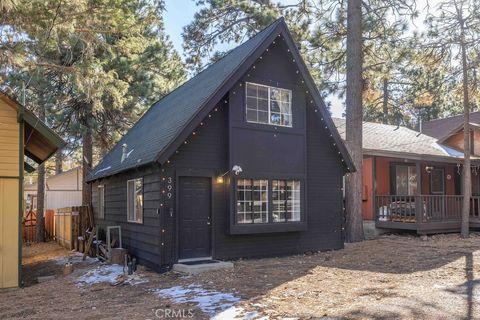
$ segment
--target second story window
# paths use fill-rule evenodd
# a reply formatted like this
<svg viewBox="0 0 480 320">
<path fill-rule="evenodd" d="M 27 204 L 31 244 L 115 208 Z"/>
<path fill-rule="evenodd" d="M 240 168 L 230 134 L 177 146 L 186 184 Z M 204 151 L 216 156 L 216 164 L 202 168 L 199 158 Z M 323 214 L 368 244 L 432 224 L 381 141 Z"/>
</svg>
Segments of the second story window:
<svg viewBox="0 0 480 320">
<path fill-rule="evenodd" d="M 268 124 L 273 125 L 292 127 L 292 104 L 291 106 L 292 91 L 290 90 L 267 86 L 246 82 L 246 116 L 247 122 Z"/>
</svg>

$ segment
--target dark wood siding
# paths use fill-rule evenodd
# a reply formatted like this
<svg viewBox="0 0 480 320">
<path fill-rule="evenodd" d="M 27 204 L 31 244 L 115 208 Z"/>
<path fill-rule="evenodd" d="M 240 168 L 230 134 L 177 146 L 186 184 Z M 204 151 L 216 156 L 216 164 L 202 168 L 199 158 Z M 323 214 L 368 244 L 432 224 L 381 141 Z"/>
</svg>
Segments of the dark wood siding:
<svg viewBox="0 0 480 320">
<path fill-rule="evenodd" d="M 255 72 L 249 71 L 212 110 L 211 112 L 162 167 L 153 165 L 113 176 L 94 183 L 93 204 L 96 209 L 96 186 L 100 183 L 106 185 L 105 194 L 106 201 L 105 220 L 96 221 L 100 227 L 108 225 L 122 225 L 126 247 L 144 263 L 157 269 L 175 263 L 178 258 L 177 184 L 180 176 L 207 176 L 212 178 L 212 193 L 213 257 L 219 259 L 293 254 L 311 251 L 337 249 L 343 247 L 342 226 L 343 217 L 342 188 L 343 165 L 329 133 L 310 104 L 307 108 L 309 98 L 284 44 L 280 42 L 270 48 L 269 53 L 256 63 Z M 252 174 L 284 179 L 293 177 L 302 179 L 302 209 L 308 230 L 285 232 L 279 230 L 269 233 L 231 234 L 230 227 L 234 205 L 230 195 L 233 189 L 230 173 L 226 174 L 224 183 L 216 183 L 215 177 L 227 172 L 234 163 L 243 167 L 245 178 Z M 244 80 L 293 89 L 294 128 L 276 128 L 272 126 L 244 124 Z M 143 226 L 126 222 L 126 180 L 137 177 L 144 177 L 145 209 Z"/>
<path fill-rule="evenodd" d="M 140 263 L 151 268 L 158 269 L 161 264 L 160 257 L 160 242 L 161 224 L 160 217 L 157 213 L 160 203 L 160 170 L 158 166 L 152 165 L 112 176 L 95 182 L 92 191 L 92 203 L 95 216 L 95 221 L 100 233 L 106 232 L 106 226 L 120 225 L 122 229 L 122 236 L 123 246 L 127 248 L 131 254 L 137 257 Z M 127 180 L 143 177 L 144 206 L 143 223 L 141 224 L 127 222 Z M 97 186 L 101 184 L 105 186 L 105 219 L 98 219 L 98 199 Z"/>
</svg>

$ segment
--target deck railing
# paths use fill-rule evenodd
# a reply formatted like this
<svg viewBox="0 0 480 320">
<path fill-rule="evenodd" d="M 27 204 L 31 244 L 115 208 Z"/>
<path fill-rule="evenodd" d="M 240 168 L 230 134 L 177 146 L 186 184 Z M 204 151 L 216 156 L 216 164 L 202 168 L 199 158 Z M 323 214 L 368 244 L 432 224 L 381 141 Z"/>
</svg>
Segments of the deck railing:
<svg viewBox="0 0 480 320">
<path fill-rule="evenodd" d="M 412 196 L 394 195 L 377 195 L 375 198 L 375 212 L 377 221 L 386 221 L 410 223 L 418 223 L 456 221 L 461 220 L 463 195 L 416 195 Z M 480 196 L 472 196 L 470 204 L 470 214 L 472 219 L 480 219 Z"/>
</svg>

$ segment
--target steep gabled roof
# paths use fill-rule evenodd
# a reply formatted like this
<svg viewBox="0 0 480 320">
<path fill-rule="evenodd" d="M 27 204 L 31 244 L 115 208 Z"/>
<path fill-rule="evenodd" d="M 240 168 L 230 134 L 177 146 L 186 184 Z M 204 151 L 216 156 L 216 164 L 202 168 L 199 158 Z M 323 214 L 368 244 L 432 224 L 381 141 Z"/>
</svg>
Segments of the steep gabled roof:
<svg viewBox="0 0 480 320">
<path fill-rule="evenodd" d="M 463 114 L 458 115 L 440 119 L 431 120 L 422 124 L 422 132 L 433 137 L 440 139 L 444 139 L 446 135 L 451 135 L 455 131 L 461 128 L 464 119 Z M 470 113 L 470 123 L 476 125 L 480 125 L 480 111 Z"/>
<path fill-rule="evenodd" d="M 227 55 L 192 78 L 153 105 L 105 157 L 93 171 L 86 181 L 91 181 L 143 165 L 157 161 L 161 164 L 165 162 L 208 114 L 220 100 L 254 63 L 278 35 L 282 34 L 293 56 L 314 101 L 320 111 L 318 115 L 330 131 L 346 167 L 351 171 L 355 169 L 350 157 L 333 123 L 322 99 L 296 47 L 283 18 L 280 18 L 265 29 L 241 45 L 230 51 Z M 128 156 L 122 163 L 122 147 L 126 143 Z"/>
<path fill-rule="evenodd" d="M 396 157 L 400 157 L 410 159 L 433 160 L 449 162 L 458 162 L 463 160 L 463 153 L 440 143 L 436 138 L 430 136 L 402 126 L 391 125 L 369 122 L 363 122 L 363 152 L 367 155 L 372 155 Z M 345 119 L 337 118 L 333 118 L 334 121 L 343 139 L 345 136 Z M 472 157 L 472 161 L 478 159 L 477 157 Z"/>
</svg>

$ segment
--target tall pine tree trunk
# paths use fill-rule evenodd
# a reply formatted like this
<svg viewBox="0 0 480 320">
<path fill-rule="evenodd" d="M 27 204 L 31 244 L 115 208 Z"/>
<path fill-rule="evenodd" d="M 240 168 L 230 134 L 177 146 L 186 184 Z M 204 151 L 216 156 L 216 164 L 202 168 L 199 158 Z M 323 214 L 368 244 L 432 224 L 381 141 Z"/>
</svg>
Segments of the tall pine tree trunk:
<svg viewBox="0 0 480 320">
<path fill-rule="evenodd" d="M 37 201 L 36 224 L 36 242 L 45 242 L 45 225 L 44 221 L 45 203 L 45 186 L 46 182 L 45 173 L 45 162 L 38 166 L 37 173 L 38 174 L 37 179 Z M 45 121 L 45 111 L 44 106 L 41 106 L 39 114 L 40 121 Z"/>
<path fill-rule="evenodd" d="M 466 239 L 469 235 L 469 221 L 470 209 L 471 187 L 471 163 L 470 156 L 471 152 L 469 119 L 470 119 L 468 84 L 468 71 L 466 47 L 464 30 L 465 26 L 461 11 L 458 11 L 461 30 L 461 48 L 462 64 L 463 86 L 463 99 L 464 121 L 463 125 L 464 135 L 464 155 L 463 178 L 463 197 L 461 232 L 461 237 Z"/>
<path fill-rule="evenodd" d="M 91 201 L 91 185 L 86 183 L 86 179 L 88 175 L 92 169 L 93 154 L 92 131 L 92 116 L 93 118 L 92 109 L 92 105 L 88 101 L 87 106 L 86 118 L 84 122 L 84 132 L 82 138 L 83 145 L 82 148 L 83 161 L 82 168 L 83 175 L 82 198 L 82 205 L 90 205 Z"/>
<path fill-rule="evenodd" d="M 363 117 L 362 100 L 363 83 L 362 74 L 362 21 L 361 0 L 348 0 L 347 27 L 347 78 L 346 101 L 346 143 L 351 156 L 357 171 L 346 176 L 346 241 L 351 243 L 364 240 L 362 217 L 362 190 L 363 186 L 362 173 L 362 164 L 363 160 L 362 147 L 362 121 Z"/>
<path fill-rule="evenodd" d="M 57 152 L 55 155 L 55 173 L 56 175 L 62 173 L 63 171 L 63 155 L 61 151 L 57 151 Z"/>
</svg>

